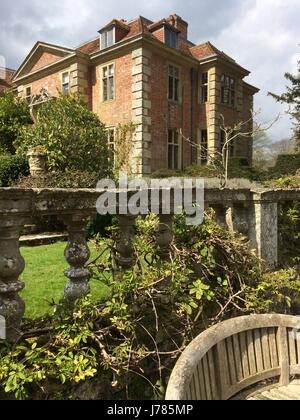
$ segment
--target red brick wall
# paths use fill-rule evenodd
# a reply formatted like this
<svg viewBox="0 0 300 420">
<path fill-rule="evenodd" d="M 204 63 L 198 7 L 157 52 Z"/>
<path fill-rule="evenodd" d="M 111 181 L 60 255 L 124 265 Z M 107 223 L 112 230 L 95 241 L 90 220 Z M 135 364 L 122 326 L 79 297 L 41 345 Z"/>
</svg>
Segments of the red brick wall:
<svg viewBox="0 0 300 420">
<path fill-rule="evenodd" d="M 98 66 L 91 70 L 92 88 L 92 109 L 106 126 L 116 126 L 119 124 L 124 124 L 132 121 L 132 53 L 111 61 L 115 63 L 115 101 L 102 102 L 101 93 L 101 85 L 102 81 L 101 72 L 101 68 L 105 63 Z"/>
<path fill-rule="evenodd" d="M 152 171 L 168 167 L 168 129 L 177 128 L 182 128 L 184 136 L 191 138 L 191 89 L 190 68 L 179 66 L 181 70 L 181 84 L 180 93 L 182 96 L 182 103 L 178 104 L 168 100 L 168 66 L 170 63 L 165 59 L 154 53 L 151 60 L 152 71 L 151 82 L 151 93 L 150 97 L 152 102 L 152 106 L 150 114 L 152 121 L 151 133 L 152 135 Z M 183 141 L 182 150 L 183 167 L 189 166 L 191 162 L 191 146 L 187 143 Z"/>
<path fill-rule="evenodd" d="M 157 31 L 153 32 L 153 35 L 160 41 L 164 43 L 165 41 L 165 32 L 164 34 L 165 30 L 163 26 L 162 28 L 158 29 Z"/>
<path fill-rule="evenodd" d="M 40 79 L 30 84 L 32 88 L 32 95 L 35 95 L 39 93 L 42 88 L 43 88 L 47 89 L 50 94 L 50 95 L 57 96 L 58 94 L 61 90 L 61 81 L 60 72 L 58 72 Z"/>
<path fill-rule="evenodd" d="M 30 71 L 31 72 L 33 72 L 44 67 L 62 59 L 64 57 L 62 56 L 55 55 L 47 52 L 44 52 L 39 59 L 34 65 Z"/>
</svg>

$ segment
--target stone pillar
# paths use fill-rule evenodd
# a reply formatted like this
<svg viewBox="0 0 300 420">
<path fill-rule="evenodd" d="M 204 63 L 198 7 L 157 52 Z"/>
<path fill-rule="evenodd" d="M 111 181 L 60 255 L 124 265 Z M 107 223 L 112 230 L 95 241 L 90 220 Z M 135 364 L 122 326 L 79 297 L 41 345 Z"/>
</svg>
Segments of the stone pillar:
<svg viewBox="0 0 300 420">
<path fill-rule="evenodd" d="M 21 229 L 23 228 L 25 221 L 16 217 L 11 216 L 7 217 L 1 216 L 0 223 L 0 315 L 4 318 L 6 326 L 6 340 L 13 344 L 20 336 L 20 326 L 25 310 L 25 305 L 22 299 L 20 298 L 19 293 L 25 286 L 23 282 L 18 279 L 25 267 L 25 263 L 20 253 L 19 246 L 19 240 Z"/>
<path fill-rule="evenodd" d="M 132 71 L 132 120 L 135 125 L 136 123 L 136 128 L 133 140 L 134 143 L 132 159 L 133 173 L 138 176 L 149 175 L 151 174 L 151 160 L 152 156 L 151 149 L 151 143 L 152 139 L 151 132 L 151 118 L 150 114 L 152 105 L 150 96 L 151 88 L 150 77 L 151 79 L 151 62 L 152 52 L 143 48 L 138 48 L 132 52 L 132 58 L 133 62 Z"/>
<path fill-rule="evenodd" d="M 216 67 L 214 67 L 209 70 L 209 108 L 208 131 L 208 144 L 209 160 L 214 159 L 219 146 L 220 126 L 220 75 Z"/>
<path fill-rule="evenodd" d="M 134 234 L 135 216 L 125 215 L 119 215 L 118 217 L 120 230 L 119 233 L 116 246 L 118 254 L 117 261 L 121 268 L 127 269 L 132 267 L 134 263 L 134 255 L 133 240 Z"/>
<path fill-rule="evenodd" d="M 84 62 L 79 62 L 72 64 L 70 68 L 70 92 L 72 93 L 76 93 L 81 94 L 86 103 L 88 103 L 88 91 L 87 93 L 88 87 L 88 65 Z"/>
<path fill-rule="evenodd" d="M 278 204 L 263 198 L 263 194 L 254 194 L 253 198 L 253 202 L 250 208 L 249 215 L 249 235 L 251 246 L 252 248 L 257 250 L 258 256 L 266 262 L 270 266 L 276 266 L 278 262 Z"/>
<path fill-rule="evenodd" d="M 171 215 L 160 215 L 159 217 L 160 221 L 159 228 L 157 236 L 157 244 L 159 247 L 159 254 L 162 260 L 169 260 L 170 256 L 170 246 L 173 240 L 174 235 L 173 234 L 173 216 Z"/>
<path fill-rule="evenodd" d="M 77 300 L 89 294 L 90 292 L 89 280 L 91 275 L 90 271 L 85 266 L 90 257 L 90 251 L 86 239 L 86 225 L 89 218 L 88 216 L 75 213 L 71 215 L 63 216 L 62 219 L 67 226 L 69 236 L 68 243 L 65 253 L 65 257 L 70 266 L 71 267 L 64 272 L 69 281 L 65 288 L 65 297 L 68 302 L 73 303 Z"/>
<path fill-rule="evenodd" d="M 226 219 L 227 225 L 230 231 L 235 232 L 237 232 L 243 235 L 247 235 L 249 230 L 248 215 L 248 211 L 247 204 L 243 203 L 233 203 L 228 209 L 226 215 Z"/>
</svg>

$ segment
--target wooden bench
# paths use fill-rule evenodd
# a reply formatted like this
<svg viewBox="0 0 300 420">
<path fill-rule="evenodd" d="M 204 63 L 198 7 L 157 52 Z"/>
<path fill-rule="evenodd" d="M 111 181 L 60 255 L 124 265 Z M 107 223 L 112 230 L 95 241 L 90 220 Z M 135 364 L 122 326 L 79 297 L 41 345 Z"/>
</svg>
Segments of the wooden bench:
<svg viewBox="0 0 300 420">
<path fill-rule="evenodd" d="M 300 317 L 281 315 L 252 315 L 229 320 L 212 327 L 201 334 L 187 347 L 178 361 L 173 371 L 169 382 L 166 396 L 166 400 L 229 400 L 240 395 L 240 399 L 247 399 L 262 391 L 262 383 L 268 380 L 272 380 L 268 388 L 285 387 L 289 384 L 292 377 L 300 374 Z M 251 391 L 245 391 L 252 387 Z"/>
</svg>

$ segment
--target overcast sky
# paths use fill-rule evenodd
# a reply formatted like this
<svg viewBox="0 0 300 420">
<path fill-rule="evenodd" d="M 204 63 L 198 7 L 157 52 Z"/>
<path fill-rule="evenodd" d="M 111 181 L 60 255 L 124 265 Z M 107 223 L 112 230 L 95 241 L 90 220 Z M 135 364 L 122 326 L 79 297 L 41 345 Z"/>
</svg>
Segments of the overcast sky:
<svg viewBox="0 0 300 420">
<path fill-rule="evenodd" d="M 300 0 L 128 0 L 48 0 L 44 2 L 40 0 L 0 0 L 0 54 L 5 58 L 7 67 L 18 68 L 37 40 L 44 41 L 70 47 L 76 46 L 85 41 L 96 37 L 98 30 L 114 17 L 130 20 L 140 14 L 154 21 L 176 12 L 191 24 L 189 30 L 191 42 L 200 43 L 209 40 L 236 60 L 243 66 L 253 72 L 247 81 L 262 89 L 256 97 L 255 106 L 262 109 L 261 119 L 266 122 L 272 119 L 285 108 L 275 103 L 273 99 L 267 96 L 268 91 L 279 93 L 284 91 L 286 83 L 284 73 L 288 71 L 296 72 L 300 48 Z M 279 140 L 290 135 L 291 121 L 285 115 L 270 133 L 274 140 Z"/>
</svg>

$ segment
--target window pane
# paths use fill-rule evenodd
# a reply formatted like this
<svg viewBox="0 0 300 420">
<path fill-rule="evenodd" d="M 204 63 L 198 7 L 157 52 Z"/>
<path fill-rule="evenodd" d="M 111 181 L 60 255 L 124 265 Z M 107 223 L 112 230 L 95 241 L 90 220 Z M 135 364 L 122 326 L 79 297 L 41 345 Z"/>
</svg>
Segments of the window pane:
<svg viewBox="0 0 300 420">
<path fill-rule="evenodd" d="M 171 101 L 174 97 L 174 81 L 173 77 L 170 76 L 169 79 L 169 98 Z"/>
<path fill-rule="evenodd" d="M 105 67 L 103 69 L 103 77 L 107 77 L 108 75 L 108 69 L 109 68 Z"/>
<path fill-rule="evenodd" d="M 105 32 L 101 34 L 101 48 L 103 49 L 107 48 L 107 36 L 106 32 Z"/>
<path fill-rule="evenodd" d="M 104 79 L 103 82 L 103 100 L 106 101 L 108 100 L 108 90 L 107 79 Z"/>
<path fill-rule="evenodd" d="M 178 146 L 174 146 L 174 165 L 173 169 L 179 169 L 179 148 Z"/>
<path fill-rule="evenodd" d="M 109 76 L 113 76 L 114 74 L 114 65 L 113 64 L 109 66 Z"/>
<path fill-rule="evenodd" d="M 202 74 L 202 83 L 203 85 L 208 83 L 208 72 L 206 72 Z"/>
<path fill-rule="evenodd" d="M 62 83 L 64 84 L 69 83 L 69 73 L 64 73 L 62 76 Z"/>
<path fill-rule="evenodd" d="M 112 30 L 107 31 L 107 47 L 109 47 L 113 45 L 114 43 L 114 29 L 110 29 Z"/>
<path fill-rule="evenodd" d="M 114 99 L 114 79 L 115 78 L 111 77 L 109 79 L 109 99 Z"/>
<path fill-rule="evenodd" d="M 174 97 L 175 101 L 178 101 L 179 99 L 179 79 L 176 78 L 175 81 L 174 93 Z"/>
<path fill-rule="evenodd" d="M 169 145 L 168 150 L 168 165 L 169 169 L 173 169 L 173 146 Z"/>
</svg>

